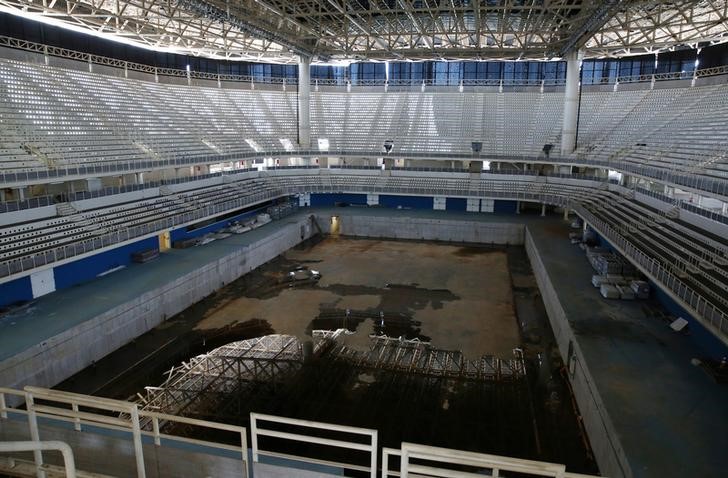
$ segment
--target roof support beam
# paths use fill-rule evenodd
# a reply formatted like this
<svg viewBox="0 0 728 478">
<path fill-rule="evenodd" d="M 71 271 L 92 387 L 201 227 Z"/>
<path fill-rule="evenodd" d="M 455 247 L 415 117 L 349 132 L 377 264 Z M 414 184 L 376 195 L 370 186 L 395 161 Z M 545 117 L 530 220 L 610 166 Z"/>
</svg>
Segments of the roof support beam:
<svg viewBox="0 0 728 478">
<path fill-rule="evenodd" d="M 624 0 L 606 0 L 600 4 L 596 10 L 577 30 L 572 33 L 560 49 L 558 56 L 563 58 L 565 55 L 573 50 L 577 50 L 582 47 L 585 43 L 611 19 L 614 14 L 621 6 Z"/>
<path fill-rule="evenodd" d="M 202 0 L 178 0 L 178 4 L 188 10 L 209 19 L 228 23 L 245 32 L 255 37 L 270 41 L 278 44 L 288 49 L 299 56 L 310 57 L 316 56 L 313 50 L 290 40 L 273 31 L 268 30 L 243 19 Z"/>
</svg>

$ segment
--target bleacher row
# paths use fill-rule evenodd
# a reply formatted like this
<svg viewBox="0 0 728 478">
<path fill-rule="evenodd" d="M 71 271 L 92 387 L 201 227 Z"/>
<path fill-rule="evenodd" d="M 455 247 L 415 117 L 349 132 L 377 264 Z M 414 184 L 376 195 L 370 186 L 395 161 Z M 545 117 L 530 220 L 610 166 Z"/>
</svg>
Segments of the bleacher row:
<svg viewBox="0 0 728 478">
<path fill-rule="evenodd" d="M 58 261 L 137 237 L 167 229 L 178 225 L 241 208 L 248 204 L 268 199 L 273 193 L 259 180 L 250 180 L 181 193 L 107 207 L 49 219 L 25 223 L 0 229 L 0 277 L 31 269 L 38 266 Z"/>
<path fill-rule="evenodd" d="M 252 137 L 262 149 L 282 150 L 279 138 L 296 139 L 295 95 L 282 92 L 256 91 L 242 93 L 226 89 L 194 88 L 192 95 L 189 87 L 156 84 L 8 60 L 0 60 L 0 169 L 7 171 L 50 168 L 83 164 L 144 161 L 170 158 L 255 152 L 243 139 Z"/>
<path fill-rule="evenodd" d="M 546 143 L 555 144 L 558 140 L 563 109 L 563 93 L 515 92 L 502 93 L 470 92 L 399 92 L 395 93 L 373 92 L 358 92 L 354 94 L 339 92 L 322 92 L 312 94 L 312 137 L 328 138 L 331 150 L 354 151 L 380 151 L 387 140 L 393 143 L 392 155 L 422 152 L 472 154 L 471 141 L 481 141 L 485 152 L 498 155 L 538 155 Z"/>
<path fill-rule="evenodd" d="M 17 225 L 0 229 L 0 277 L 9 275 L 131 239 L 211 216 L 222 214 L 271 198 L 304 192 L 402 194 L 486 197 L 541 201 L 571 207 L 581 205 L 609 224 L 623 236 L 661 264 L 663 268 L 684 280 L 691 288 L 728 311 L 728 301 L 724 298 L 728 289 L 728 240 L 717 238 L 629 199 L 596 187 L 575 186 L 526 178 L 522 181 L 503 181 L 372 175 L 349 175 L 343 174 L 272 176 L 262 179 L 248 179 L 211 187 L 59 217 Z"/>
<path fill-rule="evenodd" d="M 596 92 L 582 95 L 579 131 L 579 146 L 575 154 L 587 160 L 608 161 L 615 165 L 615 170 L 622 161 L 643 167 L 647 166 L 696 175 L 705 175 L 728 180 L 728 137 L 725 133 L 728 126 L 728 83 L 701 87 L 609 92 Z"/>
<path fill-rule="evenodd" d="M 663 214 L 637 202 L 614 193 L 605 193 L 596 198 L 586 198 L 581 201 L 582 205 L 617 232 L 641 251 L 658 262 L 662 268 L 674 275 L 694 290 L 699 291 L 712 303 L 720 306 L 724 311 L 728 311 L 728 242 L 723 238 L 717 238 L 677 219 L 669 219 Z"/>
<path fill-rule="evenodd" d="M 0 172 L 49 170 L 86 165 L 229 156 L 259 151 L 280 151 L 297 142 L 295 91 L 241 90 L 159 84 L 8 60 L 0 60 Z M 563 108 L 563 92 L 422 92 L 418 91 L 380 92 L 362 91 L 353 93 L 322 91 L 311 93 L 311 121 L 312 147 L 317 149 L 317 138 L 329 140 L 329 150 L 381 152 L 385 141 L 393 141 L 393 154 L 432 153 L 471 154 L 471 141 L 482 141 L 484 154 L 534 157 L 548 143 L 558 146 Z M 728 138 L 724 133 L 728 126 L 728 84 L 704 86 L 620 91 L 586 91 L 582 94 L 578 148 L 572 158 L 585 163 L 646 165 L 660 169 L 728 179 Z"/>
</svg>

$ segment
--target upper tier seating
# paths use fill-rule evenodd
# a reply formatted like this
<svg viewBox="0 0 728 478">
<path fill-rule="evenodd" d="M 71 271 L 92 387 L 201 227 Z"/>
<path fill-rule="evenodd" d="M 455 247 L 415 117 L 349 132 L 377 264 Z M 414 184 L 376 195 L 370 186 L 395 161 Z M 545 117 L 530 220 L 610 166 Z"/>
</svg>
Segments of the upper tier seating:
<svg viewBox="0 0 728 478">
<path fill-rule="evenodd" d="M 498 93 L 490 92 L 396 92 L 383 93 L 359 92 L 355 93 L 333 92 L 312 93 L 312 138 L 328 138 L 331 150 L 358 151 L 382 151 L 385 141 L 392 141 L 394 154 L 423 152 L 471 154 L 471 141 L 482 141 L 484 152 L 500 155 L 538 155 L 546 143 L 558 142 L 563 111 L 563 93 L 515 92 Z"/>
<path fill-rule="evenodd" d="M 260 151 L 281 151 L 297 142 L 296 91 L 245 90 L 161 84 L 8 60 L 0 60 L 0 172 L 46 170 L 67 166 L 197 158 L 223 161 L 222 155 Z M 311 93 L 311 137 L 314 150 L 318 139 L 328 139 L 330 150 L 380 153 L 386 140 L 393 143 L 393 154 L 434 153 L 471 154 L 471 141 L 482 141 L 484 155 L 533 156 L 540 154 L 544 144 L 554 144 L 557 155 L 563 112 L 563 92 L 431 91 L 320 91 Z M 620 164 L 648 165 L 661 170 L 728 179 L 728 84 L 695 87 L 661 88 L 649 89 L 647 84 L 635 91 L 583 91 L 581 104 L 578 148 L 571 158 L 586 163 L 613 164 L 617 170 Z"/>
<path fill-rule="evenodd" d="M 244 93 L 232 90 L 163 85 L 150 82 L 129 80 L 0 59 L 0 169 L 5 171 L 50 168 L 80 164 L 102 164 L 109 161 L 134 161 L 168 159 L 183 156 L 203 156 L 255 151 L 244 139 L 251 138 L 265 150 L 283 150 L 279 137 L 295 141 L 296 135 L 295 96 L 283 92 L 249 91 Z"/>
<path fill-rule="evenodd" d="M 591 93 L 583 95 L 577 154 L 589 160 L 624 162 L 661 168 L 669 170 L 728 179 L 728 84 L 701 87 Z"/>
</svg>

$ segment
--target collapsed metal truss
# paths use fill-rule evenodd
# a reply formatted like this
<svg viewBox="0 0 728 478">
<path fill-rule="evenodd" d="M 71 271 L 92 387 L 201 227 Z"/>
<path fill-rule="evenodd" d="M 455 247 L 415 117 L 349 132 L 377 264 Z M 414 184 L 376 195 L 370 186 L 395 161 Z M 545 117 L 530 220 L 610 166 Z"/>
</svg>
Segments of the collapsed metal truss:
<svg viewBox="0 0 728 478">
<path fill-rule="evenodd" d="M 728 0 L 614 0 L 602 2 L 575 0 L 303 0 L 0 0 L 0 10 L 37 18 L 156 49 L 219 58 L 282 62 L 296 62 L 299 55 L 331 59 L 395 60 L 400 59 L 546 59 L 560 57 L 571 49 L 585 47 L 586 57 L 607 57 L 663 51 L 678 46 L 728 41 Z"/>
<path fill-rule="evenodd" d="M 138 397 L 141 409 L 170 415 L 207 416 L 219 412 L 231 398 L 240 396 L 245 389 L 261 383 L 279 383 L 292 377 L 303 365 L 303 346 L 295 336 L 275 334 L 228 344 L 196 357 L 170 370 L 164 383 L 155 387 L 145 387 L 145 394 Z M 479 360 L 466 360 L 461 352 L 438 349 L 425 342 L 380 336 L 370 336 L 371 344 L 368 351 L 355 350 L 339 343 L 340 336 L 347 333 L 346 329 L 313 331 L 313 354 L 333 360 L 347 361 L 355 367 L 394 371 L 445 378 L 496 382 L 514 382 L 526 376 L 525 367 L 521 350 L 514 350 L 514 358 L 505 360 L 483 355 Z M 141 425 L 147 429 L 152 426 L 150 418 Z"/>
<path fill-rule="evenodd" d="M 383 336 L 370 336 L 371 345 L 368 351 L 356 350 L 340 344 L 335 345 L 327 354 L 330 359 L 347 361 L 356 367 L 404 372 L 408 373 L 457 379 L 485 381 L 516 381 L 526 376 L 525 367 L 521 350 L 515 349 L 513 359 L 500 359 L 486 355 L 476 360 L 467 360 L 460 351 L 438 349 L 425 342 L 414 339 L 410 340 Z M 324 340 L 328 339 L 329 331 L 316 331 L 314 336 Z"/>
<path fill-rule="evenodd" d="M 157 387 L 145 387 L 146 394 L 139 396 L 140 405 L 144 410 L 160 412 L 172 415 L 205 415 L 216 409 L 227 398 L 241 391 L 244 387 L 257 382 L 273 382 L 282 380 L 301 367 L 303 360 L 302 346 L 297 338 L 287 335 L 267 335 L 267 336 L 231 343 L 195 357 L 183 364 L 170 370 L 164 383 Z"/>
</svg>

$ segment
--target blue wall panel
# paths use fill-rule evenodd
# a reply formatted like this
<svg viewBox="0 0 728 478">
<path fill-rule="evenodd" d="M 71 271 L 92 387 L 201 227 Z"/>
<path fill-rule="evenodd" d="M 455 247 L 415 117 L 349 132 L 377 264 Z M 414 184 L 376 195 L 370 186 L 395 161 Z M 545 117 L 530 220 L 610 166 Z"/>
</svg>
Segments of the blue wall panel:
<svg viewBox="0 0 728 478">
<path fill-rule="evenodd" d="M 467 208 L 467 199 L 463 198 L 446 198 L 446 210 L 456 211 L 460 211 L 465 212 Z"/>
<path fill-rule="evenodd" d="M 11 305 L 19 302 L 28 301 L 33 298 L 31 282 L 29 275 L 6 283 L 0 284 L 0 307 Z"/>
<path fill-rule="evenodd" d="M 407 209 L 433 209 L 433 197 L 409 196 L 380 195 L 379 200 L 380 206 L 385 207 L 396 208 L 401 207 Z"/>
<path fill-rule="evenodd" d="M 337 203 L 344 203 L 358 205 L 367 205 L 367 194 L 345 194 L 311 194 L 311 207 L 329 207 L 333 206 Z"/>
<path fill-rule="evenodd" d="M 676 317 L 681 317 L 688 321 L 689 335 L 689 339 L 695 343 L 698 348 L 711 357 L 716 360 L 720 360 L 723 356 L 728 356 L 728 348 L 689 313 L 672 299 L 667 293 L 654 283 L 650 281 L 650 285 L 652 290 L 652 294 L 670 314 Z"/>
<path fill-rule="evenodd" d="M 499 214 L 515 214 L 517 211 L 517 201 L 509 200 L 494 200 L 494 213 Z"/>
<path fill-rule="evenodd" d="M 158 248 L 159 244 L 157 236 L 146 239 L 113 249 L 63 265 L 54 268 L 54 277 L 57 290 L 70 287 L 95 278 L 97 275 L 110 269 L 131 263 L 131 254 L 144 249 Z"/>
</svg>

